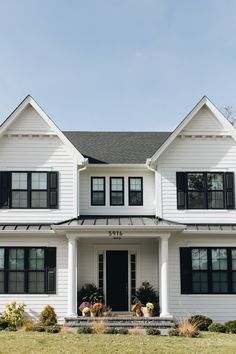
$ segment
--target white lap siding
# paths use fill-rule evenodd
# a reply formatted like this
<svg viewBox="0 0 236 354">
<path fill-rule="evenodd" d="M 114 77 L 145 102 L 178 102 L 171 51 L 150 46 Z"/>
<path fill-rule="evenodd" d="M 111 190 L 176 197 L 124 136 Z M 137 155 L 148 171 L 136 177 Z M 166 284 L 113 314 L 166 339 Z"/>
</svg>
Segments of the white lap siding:
<svg viewBox="0 0 236 354">
<path fill-rule="evenodd" d="M 5 171 L 19 170 L 22 171 L 59 171 L 59 209 L 0 209 L 0 222 L 9 223 L 50 223 L 69 219 L 77 215 L 77 203 L 76 196 L 77 184 L 75 172 L 77 168 L 73 159 L 63 143 L 56 136 L 50 137 L 46 136 L 38 137 L 4 137 L 0 141 L 0 170 Z"/>
<path fill-rule="evenodd" d="M 180 269 L 180 264 L 179 247 L 236 247 L 236 236 L 219 235 L 192 235 L 172 235 L 169 242 L 169 266 L 170 306 L 170 311 L 178 320 L 196 314 L 201 314 L 209 316 L 215 321 L 223 322 L 229 320 L 236 319 L 236 295 L 220 295 L 216 294 L 192 295 L 181 294 Z"/>
<path fill-rule="evenodd" d="M 90 168 L 80 173 L 80 214 L 83 215 L 155 215 L 155 196 L 154 177 L 154 173 L 144 168 L 136 170 L 132 168 L 128 169 L 122 168 Z M 106 206 L 91 206 L 91 177 L 95 176 L 106 177 Z M 128 206 L 128 177 L 143 177 L 143 206 Z M 110 206 L 110 177 L 124 177 L 124 206 Z"/>
<path fill-rule="evenodd" d="M 57 251 L 56 255 L 56 294 L 49 295 L 47 294 L 40 295 L 36 294 L 24 294 L 20 295 L 8 294 L 0 294 L 0 313 L 4 310 L 6 304 L 13 301 L 26 304 L 26 313 L 33 319 L 37 318 L 44 307 L 48 304 L 53 306 L 58 316 L 58 320 L 62 323 L 67 312 L 67 281 L 68 277 L 67 270 L 67 239 L 62 236 L 56 236 L 52 234 L 45 236 L 40 236 L 32 235 L 22 236 L 18 234 L 14 236 L 6 235 L 7 236 L 1 235 L 0 240 L 0 247 L 56 247 Z"/>
</svg>

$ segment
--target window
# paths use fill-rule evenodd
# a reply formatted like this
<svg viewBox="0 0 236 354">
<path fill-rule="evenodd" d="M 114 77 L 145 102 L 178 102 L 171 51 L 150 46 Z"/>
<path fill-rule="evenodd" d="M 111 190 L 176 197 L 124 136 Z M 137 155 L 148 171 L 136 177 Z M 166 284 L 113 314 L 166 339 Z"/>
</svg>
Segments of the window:
<svg viewBox="0 0 236 354">
<path fill-rule="evenodd" d="M 105 204 L 105 177 L 92 177 L 91 180 L 91 205 L 94 206 L 104 206 Z"/>
<path fill-rule="evenodd" d="M 35 208 L 39 209 L 54 208 L 58 208 L 58 172 L 0 172 L 0 208 L 9 208 L 18 209 Z"/>
<path fill-rule="evenodd" d="M 100 290 L 103 290 L 104 286 L 104 254 L 102 253 L 98 255 L 98 286 Z"/>
<path fill-rule="evenodd" d="M 227 294 L 236 293 L 236 248 L 210 248 L 181 248 L 180 251 L 181 273 L 181 292 L 184 294 Z"/>
<path fill-rule="evenodd" d="M 110 205 L 113 206 L 120 206 L 124 205 L 124 178 L 122 177 L 111 177 L 110 180 Z"/>
<path fill-rule="evenodd" d="M 143 205 L 143 181 L 142 177 L 129 177 L 129 205 L 132 206 L 138 206 Z"/>
<path fill-rule="evenodd" d="M 230 172 L 225 173 L 221 172 L 177 172 L 177 205 L 178 209 L 234 209 L 234 174 Z"/>
<path fill-rule="evenodd" d="M 0 248 L 0 293 L 19 294 L 27 293 L 34 294 L 55 293 L 56 289 L 56 248 L 51 247 L 47 248 L 23 248 L 19 247 L 15 248 L 9 247 L 4 248 Z"/>
<path fill-rule="evenodd" d="M 131 277 L 130 275 L 131 283 L 131 304 L 133 304 L 135 299 L 136 289 L 136 255 L 135 253 L 130 255 L 131 267 L 130 266 L 131 272 Z"/>
</svg>

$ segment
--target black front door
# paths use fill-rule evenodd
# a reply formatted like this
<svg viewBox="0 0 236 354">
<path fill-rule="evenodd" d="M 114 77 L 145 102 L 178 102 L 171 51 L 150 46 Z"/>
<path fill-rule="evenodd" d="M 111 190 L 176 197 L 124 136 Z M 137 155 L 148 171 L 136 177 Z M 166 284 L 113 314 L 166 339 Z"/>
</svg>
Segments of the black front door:
<svg viewBox="0 0 236 354">
<path fill-rule="evenodd" d="M 128 251 L 107 251 L 106 254 L 106 301 L 107 305 L 111 306 L 113 311 L 128 311 Z"/>
</svg>

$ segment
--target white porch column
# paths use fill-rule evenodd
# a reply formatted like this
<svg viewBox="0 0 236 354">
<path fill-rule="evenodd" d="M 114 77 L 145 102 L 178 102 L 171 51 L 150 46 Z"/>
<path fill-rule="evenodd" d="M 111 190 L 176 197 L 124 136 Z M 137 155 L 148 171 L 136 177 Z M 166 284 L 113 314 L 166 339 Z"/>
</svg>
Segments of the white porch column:
<svg viewBox="0 0 236 354">
<path fill-rule="evenodd" d="M 160 317 L 167 317 L 172 318 L 172 317 L 169 312 L 169 289 L 168 264 L 168 242 L 170 235 L 168 234 L 160 236 L 160 253 L 159 251 L 160 259 L 160 312 Z"/>
<path fill-rule="evenodd" d="M 77 315 L 77 241 L 76 236 L 72 235 L 67 235 L 68 241 L 68 301 L 67 316 L 74 317 L 78 316 Z"/>
</svg>

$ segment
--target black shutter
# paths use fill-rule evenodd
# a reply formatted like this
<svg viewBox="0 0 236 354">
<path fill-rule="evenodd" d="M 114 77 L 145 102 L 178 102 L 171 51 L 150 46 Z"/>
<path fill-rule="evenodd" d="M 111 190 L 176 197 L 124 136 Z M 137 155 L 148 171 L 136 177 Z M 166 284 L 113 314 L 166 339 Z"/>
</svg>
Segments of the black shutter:
<svg viewBox="0 0 236 354">
<path fill-rule="evenodd" d="M 232 172 L 226 172 L 225 175 L 225 195 L 226 209 L 233 209 L 235 208 L 234 193 L 234 173 Z"/>
<path fill-rule="evenodd" d="M 50 247 L 46 248 L 46 276 L 47 282 L 46 280 L 47 289 L 47 293 L 51 294 L 55 294 L 56 292 L 56 248 L 54 247 Z"/>
<path fill-rule="evenodd" d="M 186 201 L 186 196 L 187 180 L 187 176 L 185 172 L 176 172 L 176 178 L 177 196 L 177 208 L 180 209 L 185 209 L 187 208 Z"/>
<path fill-rule="evenodd" d="M 1 172 L 0 173 L 0 208 L 10 208 L 10 204 L 11 180 L 11 174 L 12 173 L 3 171 Z"/>
<path fill-rule="evenodd" d="M 49 189 L 49 208 L 53 209 L 57 209 L 58 207 L 58 172 L 49 172 L 48 176 L 49 182 L 48 181 Z"/>
<path fill-rule="evenodd" d="M 191 261 L 191 249 L 189 248 L 180 248 L 180 261 L 181 281 L 181 294 L 191 294 L 192 290 L 192 279 L 191 272 L 192 268 Z"/>
</svg>

